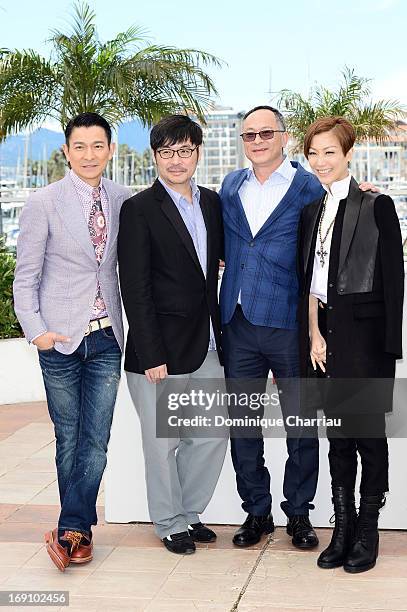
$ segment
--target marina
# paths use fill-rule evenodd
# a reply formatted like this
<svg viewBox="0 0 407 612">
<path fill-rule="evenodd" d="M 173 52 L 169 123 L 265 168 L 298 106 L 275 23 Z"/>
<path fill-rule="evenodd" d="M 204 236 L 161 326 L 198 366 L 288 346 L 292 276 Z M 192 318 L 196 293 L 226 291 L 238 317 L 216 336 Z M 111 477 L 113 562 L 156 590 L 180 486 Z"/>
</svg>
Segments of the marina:
<svg viewBox="0 0 407 612">
<path fill-rule="evenodd" d="M 11 179 L 2 179 L 0 182 L 0 236 L 4 236 L 6 248 L 12 253 L 16 253 L 16 248 L 19 229 L 18 221 L 23 207 L 30 193 L 37 189 L 24 187 L 15 180 Z M 401 183 L 399 184 L 392 184 L 392 189 L 382 189 L 383 193 L 387 194 L 392 198 L 395 203 L 397 213 L 399 218 L 405 258 L 407 258 L 407 183 Z M 133 192 L 138 192 L 149 187 L 149 184 L 139 184 L 129 185 Z M 217 191 L 221 185 L 207 184 L 204 186 Z"/>
</svg>

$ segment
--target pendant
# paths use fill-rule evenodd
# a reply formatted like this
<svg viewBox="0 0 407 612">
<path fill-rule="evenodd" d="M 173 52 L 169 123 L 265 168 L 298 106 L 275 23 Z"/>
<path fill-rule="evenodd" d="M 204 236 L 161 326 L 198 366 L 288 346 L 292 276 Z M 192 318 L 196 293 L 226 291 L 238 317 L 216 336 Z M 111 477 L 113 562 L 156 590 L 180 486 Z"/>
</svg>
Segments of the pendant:
<svg viewBox="0 0 407 612">
<path fill-rule="evenodd" d="M 328 254 L 326 250 L 325 252 L 322 246 L 321 249 L 316 252 L 318 256 L 320 261 L 321 267 L 323 267 L 325 263 L 325 258 Z"/>
</svg>

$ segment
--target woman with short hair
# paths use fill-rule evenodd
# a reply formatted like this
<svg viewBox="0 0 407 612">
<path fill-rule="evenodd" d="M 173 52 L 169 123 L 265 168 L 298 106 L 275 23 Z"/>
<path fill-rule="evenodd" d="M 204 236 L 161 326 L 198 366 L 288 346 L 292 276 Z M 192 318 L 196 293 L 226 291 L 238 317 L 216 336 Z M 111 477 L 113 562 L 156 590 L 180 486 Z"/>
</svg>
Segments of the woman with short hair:
<svg viewBox="0 0 407 612">
<path fill-rule="evenodd" d="M 322 568 L 344 567 L 347 572 L 356 573 L 371 569 L 375 565 L 378 552 L 378 511 L 384 504 L 384 494 L 388 489 L 388 449 L 385 431 L 385 412 L 391 410 L 395 361 L 402 356 L 402 324 L 404 272 L 401 233 L 393 201 L 386 195 L 361 191 L 348 169 L 355 140 L 355 131 L 350 122 L 341 117 L 326 117 L 313 122 L 305 135 L 304 152 L 314 173 L 320 180 L 326 192 L 324 197 L 303 209 L 299 234 L 299 263 L 301 294 L 299 310 L 302 374 L 306 377 L 308 364 L 328 381 L 324 381 L 323 406 L 326 414 L 340 416 L 342 425 L 339 429 L 328 428 L 329 460 L 335 516 L 335 527 L 330 544 L 319 556 L 318 565 Z M 354 496 L 358 454 L 361 461 L 360 509 L 357 517 Z M 355 400 L 351 398 L 356 388 L 359 392 Z"/>
</svg>

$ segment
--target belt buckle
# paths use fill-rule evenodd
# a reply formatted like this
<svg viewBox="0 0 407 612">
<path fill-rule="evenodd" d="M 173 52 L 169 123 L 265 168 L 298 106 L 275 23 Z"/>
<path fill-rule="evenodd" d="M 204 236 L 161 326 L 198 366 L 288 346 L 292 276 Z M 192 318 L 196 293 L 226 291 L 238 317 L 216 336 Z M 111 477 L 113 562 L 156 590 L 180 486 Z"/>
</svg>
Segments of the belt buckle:
<svg viewBox="0 0 407 612">
<path fill-rule="evenodd" d="M 85 337 L 89 335 L 90 335 L 91 331 L 92 331 L 91 327 L 91 323 L 89 322 L 87 329 L 84 334 Z"/>
</svg>

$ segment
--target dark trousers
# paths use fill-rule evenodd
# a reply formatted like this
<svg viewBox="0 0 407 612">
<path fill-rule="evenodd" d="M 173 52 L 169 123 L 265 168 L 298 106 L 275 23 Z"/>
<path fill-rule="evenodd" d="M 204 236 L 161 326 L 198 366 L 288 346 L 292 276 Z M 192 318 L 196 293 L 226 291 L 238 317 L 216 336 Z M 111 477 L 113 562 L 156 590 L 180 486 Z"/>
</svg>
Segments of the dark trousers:
<svg viewBox="0 0 407 612">
<path fill-rule="evenodd" d="M 65 355 L 53 349 L 38 352 L 47 398 L 49 413 L 55 429 L 56 445 L 56 462 L 61 508 L 58 526 L 59 530 L 71 530 L 89 533 L 92 525 L 97 524 L 96 501 L 102 476 L 106 465 L 106 456 L 114 407 L 120 378 L 121 352 L 111 327 L 93 332 L 84 338 L 78 348 L 71 354 Z"/>
<path fill-rule="evenodd" d="M 361 465 L 361 478 L 360 491 L 361 495 L 378 495 L 388 491 L 388 471 L 389 467 L 387 439 L 385 435 L 385 414 L 373 414 L 369 415 L 361 415 L 358 419 L 354 417 L 348 419 L 349 423 L 345 422 L 347 418 L 342 416 L 342 429 L 336 431 L 333 438 L 327 430 L 329 442 L 329 461 L 331 478 L 333 487 L 342 486 L 354 491 L 357 470 L 358 454 L 360 455 Z M 374 437 L 354 437 L 360 419 L 360 428 L 363 433 L 363 423 L 368 417 L 370 421 L 370 432 L 374 423 Z"/>
<path fill-rule="evenodd" d="M 252 325 L 244 316 L 241 307 L 237 306 L 233 318 L 223 329 L 225 372 L 229 392 L 243 391 L 249 387 L 249 392 L 265 393 L 268 373 L 272 371 L 280 391 L 280 402 L 284 420 L 289 415 L 296 415 L 300 413 L 298 335 L 297 331 Z M 233 465 L 236 473 L 237 489 L 243 502 L 242 507 L 245 512 L 257 515 L 266 515 L 271 511 L 270 474 L 264 463 L 264 443 L 261 427 L 251 429 L 251 438 L 240 437 L 238 432 L 231 431 L 231 448 Z M 317 437 L 298 437 L 287 437 L 288 458 L 286 462 L 283 489 L 286 500 L 281 503 L 281 507 L 287 516 L 298 514 L 306 514 L 314 507 L 311 503 L 315 495 L 317 485 L 319 456 Z M 231 404 L 229 410 L 231 418 L 242 415 L 242 410 Z M 262 418 L 263 410 L 259 409 L 257 413 Z"/>
<path fill-rule="evenodd" d="M 329 462 L 332 487 L 342 486 L 354 491 L 357 472 L 358 453 L 361 460 L 361 476 L 360 491 L 361 495 L 379 495 L 389 490 L 388 479 L 389 462 L 388 457 L 388 446 L 385 432 L 386 426 L 384 413 L 373 412 L 357 415 L 358 403 L 355 403 L 353 414 L 332 414 L 332 410 L 329 406 L 332 400 L 336 401 L 334 396 L 328 396 L 325 408 L 329 408 L 326 416 L 341 419 L 341 428 L 326 429 L 329 442 Z M 326 307 L 318 309 L 318 322 L 321 333 L 326 339 Z M 343 379 L 341 384 L 345 386 L 345 393 L 350 390 L 351 379 Z M 344 402 L 348 410 L 352 405 L 351 400 Z"/>
</svg>

